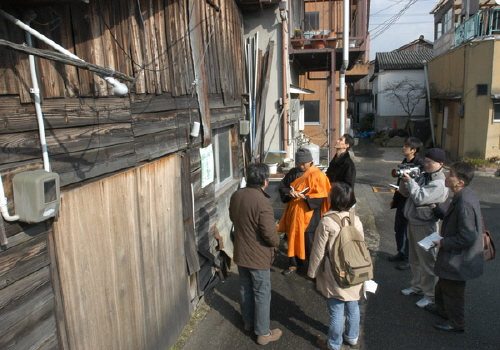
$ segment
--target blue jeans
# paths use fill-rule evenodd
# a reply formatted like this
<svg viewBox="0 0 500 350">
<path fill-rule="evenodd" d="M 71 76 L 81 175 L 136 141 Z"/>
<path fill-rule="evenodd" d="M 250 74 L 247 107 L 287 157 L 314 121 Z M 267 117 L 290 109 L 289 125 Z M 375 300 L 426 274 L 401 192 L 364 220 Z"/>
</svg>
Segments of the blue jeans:
<svg viewBox="0 0 500 350">
<path fill-rule="evenodd" d="M 340 350 L 343 341 L 344 319 L 344 305 L 346 311 L 345 334 L 345 338 L 352 344 L 356 344 L 359 336 L 360 314 L 358 301 L 343 301 L 333 298 L 326 298 L 330 314 L 330 322 L 327 342 L 330 349 L 335 350 Z"/>
<path fill-rule="evenodd" d="M 254 325 L 254 332 L 258 335 L 268 335 L 270 330 L 270 314 L 271 292 L 271 287 L 270 270 L 264 270 L 252 269 L 238 266 L 240 285 L 240 295 L 241 299 L 240 303 L 243 320 L 246 323 Z"/>
</svg>

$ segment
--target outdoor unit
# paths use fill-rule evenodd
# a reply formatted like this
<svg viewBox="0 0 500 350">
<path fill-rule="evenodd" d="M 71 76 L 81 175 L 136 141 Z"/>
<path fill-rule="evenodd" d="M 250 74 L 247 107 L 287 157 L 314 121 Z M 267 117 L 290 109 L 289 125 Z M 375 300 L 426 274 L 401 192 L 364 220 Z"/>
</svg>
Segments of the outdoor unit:
<svg viewBox="0 0 500 350">
<path fill-rule="evenodd" d="M 36 223 L 41 222 L 56 215 L 58 211 L 60 202 L 60 179 L 58 173 L 49 172 L 42 170 L 35 170 L 20 173 L 14 176 L 13 183 L 15 210 L 16 215 L 19 215 L 19 221 L 30 223 Z"/>
</svg>

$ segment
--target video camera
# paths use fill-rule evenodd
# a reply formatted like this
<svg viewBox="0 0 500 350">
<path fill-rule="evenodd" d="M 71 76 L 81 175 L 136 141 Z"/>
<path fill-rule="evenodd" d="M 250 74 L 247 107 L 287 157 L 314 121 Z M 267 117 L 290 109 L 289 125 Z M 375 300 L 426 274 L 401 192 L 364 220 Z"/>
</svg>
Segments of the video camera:
<svg viewBox="0 0 500 350">
<path fill-rule="evenodd" d="M 412 163 L 406 163 L 402 164 L 399 164 L 398 167 L 400 169 L 394 169 L 391 171 L 392 177 L 401 177 L 405 174 L 408 174 L 411 178 L 415 178 L 420 175 L 421 169 L 420 171 L 420 167 L 416 166 Z"/>
</svg>

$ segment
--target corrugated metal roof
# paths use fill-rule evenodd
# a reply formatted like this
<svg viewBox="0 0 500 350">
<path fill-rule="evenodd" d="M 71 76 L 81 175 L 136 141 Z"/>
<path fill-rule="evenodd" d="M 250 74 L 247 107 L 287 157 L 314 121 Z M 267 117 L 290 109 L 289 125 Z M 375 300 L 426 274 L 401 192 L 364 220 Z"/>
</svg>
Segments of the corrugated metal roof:
<svg viewBox="0 0 500 350">
<path fill-rule="evenodd" d="M 376 54 L 375 63 L 375 72 L 382 70 L 392 70 L 415 69 L 423 69 L 424 65 L 423 62 L 432 60 L 433 56 L 433 50 L 424 50 L 422 51 L 411 51 L 389 52 L 382 52 Z"/>
</svg>

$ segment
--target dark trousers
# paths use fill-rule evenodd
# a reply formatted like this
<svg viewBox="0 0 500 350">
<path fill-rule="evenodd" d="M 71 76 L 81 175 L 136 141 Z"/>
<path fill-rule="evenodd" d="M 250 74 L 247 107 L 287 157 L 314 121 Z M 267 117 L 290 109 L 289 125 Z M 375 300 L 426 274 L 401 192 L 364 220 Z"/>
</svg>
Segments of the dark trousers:
<svg viewBox="0 0 500 350">
<path fill-rule="evenodd" d="M 465 325 L 464 309 L 465 303 L 465 293 L 466 281 L 459 281 L 440 278 L 439 279 L 435 287 L 435 301 L 437 310 L 448 317 L 450 325 L 456 328 L 463 329 Z"/>
<path fill-rule="evenodd" d="M 408 222 L 404 215 L 403 207 L 399 206 L 396 210 L 395 221 L 394 226 L 396 243 L 397 247 L 397 251 L 408 261 L 409 248 L 407 234 L 407 224 Z"/>
<path fill-rule="evenodd" d="M 305 240 L 306 258 L 307 260 L 310 256 L 314 240 L 315 232 L 305 232 Z M 289 267 L 294 267 L 301 266 L 304 264 L 304 260 L 301 259 L 296 256 L 292 257 L 289 257 Z"/>
</svg>

